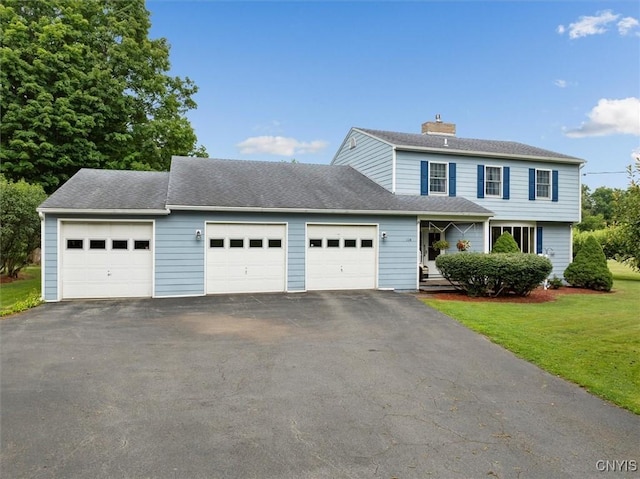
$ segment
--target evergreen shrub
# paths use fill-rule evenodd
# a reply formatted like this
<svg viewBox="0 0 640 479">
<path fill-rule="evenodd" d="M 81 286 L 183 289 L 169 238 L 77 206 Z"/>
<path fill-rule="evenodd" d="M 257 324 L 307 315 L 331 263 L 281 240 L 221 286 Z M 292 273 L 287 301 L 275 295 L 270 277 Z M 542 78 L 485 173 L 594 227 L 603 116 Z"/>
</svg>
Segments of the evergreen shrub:
<svg viewBox="0 0 640 479">
<path fill-rule="evenodd" d="M 494 253 L 519 253 L 520 249 L 518 245 L 512 235 L 508 232 L 503 232 L 498 238 L 495 243 L 491 252 Z"/>
<path fill-rule="evenodd" d="M 613 284 L 613 276 L 607 265 L 606 259 L 603 250 L 598 241 L 594 236 L 588 236 L 584 241 L 580 249 L 573 262 L 564 270 L 564 279 L 573 286 L 601 291 L 610 291 Z"/>
</svg>

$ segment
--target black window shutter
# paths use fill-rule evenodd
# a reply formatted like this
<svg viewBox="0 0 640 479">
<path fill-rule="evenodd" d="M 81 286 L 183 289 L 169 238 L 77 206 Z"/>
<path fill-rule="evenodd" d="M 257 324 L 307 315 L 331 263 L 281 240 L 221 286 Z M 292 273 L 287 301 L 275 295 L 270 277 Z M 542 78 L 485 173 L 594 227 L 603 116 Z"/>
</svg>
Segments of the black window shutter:
<svg viewBox="0 0 640 479">
<path fill-rule="evenodd" d="M 429 189 L 429 168 L 428 161 L 421 161 L 421 174 L 420 172 L 421 195 L 428 195 Z"/>
<path fill-rule="evenodd" d="M 477 166 L 477 198 L 484 198 L 484 165 L 480 164 L 478 165 Z"/>
<path fill-rule="evenodd" d="M 450 163 L 449 164 L 449 196 L 451 197 L 455 197 L 456 195 L 456 163 L 452 162 Z"/>
<path fill-rule="evenodd" d="M 534 168 L 530 168 L 529 171 L 529 200 L 535 200 L 536 194 L 536 183 L 535 185 L 536 177 L 536 173 Z"/>
</svg>

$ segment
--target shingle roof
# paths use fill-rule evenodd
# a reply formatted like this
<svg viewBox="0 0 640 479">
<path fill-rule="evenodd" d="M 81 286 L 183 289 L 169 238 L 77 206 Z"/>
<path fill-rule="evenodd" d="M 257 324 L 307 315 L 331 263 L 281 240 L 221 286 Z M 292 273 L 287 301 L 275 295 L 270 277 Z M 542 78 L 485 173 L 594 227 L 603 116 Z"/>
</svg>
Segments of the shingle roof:
<svg viewBox="0 0 640 479">
<path fill-rule="evenodd" d="M 174 157 L 170 172 L 152 172 L 82 169 L 39 206 L 41 210 L 97 211 L 160 210 L 196 208 L 206 210 L 234 209 L 251 210 L 284 210 L 342 212 L 386 212 L 396 214 L 415 214 L 491 216 L 492 212 L 462 197 L 395 195 L 349 166 L 344 166 Z"/>
<path fill-rule="evenodd" d="M 490 211 L 464 198 L 427 196 L 398 196 L 390 192 L 349 166 L 339 166 L 307 164 L 173 157 L 167 200 L 167 208 L 176 209 L 182 207 L 262 209 L 326 210 L 337 211 L 370 211 L 443 213 L 490 216 Z"/>
<path fill-rule="evenodd" d="M 110 170 L 82 169 L 77 173 L 40 205 L 41 209 L 105 210 L 164 210 L 169 178 L 169 172 L 154 172 Z"/>
<path fill-rule="evenodd" d="M 434 149 L 440 151 L 449 151 L 453 153 L 459 152 L 468 154 L 472 153 L 515 157 L 528 157 L 577 163 L 584 163 L 582 159 L 520 143 L 509 141 L 488 140 L 464 138 L 446 135 L 430 134 L 413 134 L 361 128 L 355 128 L 358 130 L 397 146 L 404 147 Z"/>
</svg>

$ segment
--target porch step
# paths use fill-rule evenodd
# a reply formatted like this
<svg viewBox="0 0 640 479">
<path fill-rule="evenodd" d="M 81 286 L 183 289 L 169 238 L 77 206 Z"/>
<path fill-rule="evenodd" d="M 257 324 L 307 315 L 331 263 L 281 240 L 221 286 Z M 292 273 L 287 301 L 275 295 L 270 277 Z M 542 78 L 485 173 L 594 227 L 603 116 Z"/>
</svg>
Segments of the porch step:
<svg viewBox="0 0 640 479">
<path fill-rule="evenodd" d="M 441 279 L 427 279 L 420 282 L 419 289 L 422 292 L 436 293 L 437 292 L 453 292 L 457 291 L 453 285 L 444 279 L 440 278 Z"/>
</svg>

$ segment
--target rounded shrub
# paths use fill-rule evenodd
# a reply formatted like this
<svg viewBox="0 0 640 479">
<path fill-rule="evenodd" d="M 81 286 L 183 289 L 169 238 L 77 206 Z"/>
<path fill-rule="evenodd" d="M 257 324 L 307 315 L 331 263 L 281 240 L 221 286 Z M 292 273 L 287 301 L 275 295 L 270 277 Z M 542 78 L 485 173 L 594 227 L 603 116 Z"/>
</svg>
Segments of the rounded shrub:
<svg viewBox="0 0 640 479">
<path fill-rule="evenodd" d="M 607 265 L 606 259 L 603 250 L 598 241 L 594 236 L 588 236 L 583 243 L 573 262 L 564 270 L 564 279 L 573 286 L 602 291 L 610 291 L 613 284 L 613 276 Z"/>
<path fill-rule="evenodd" d="M 495 243 L 491 252 L 494 253 L 519 253 L 520 249 L 512 235 L 508 232 L 503 232 L 498 238 Z"/>
<path fill-rule="evenodd" d="M 436 265 L 444 277 L 459 289 L 465 291 L 469 296 L 504 295 L 511 293 L 523 296 L 527 295 L 547 278 L 552 269 L 552 264 L 548 259 L 537 255 L 518 252 L 501 254 L 465 253 L 437 256 Z"/>
</svg>

